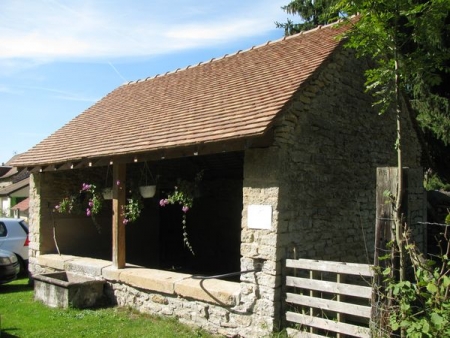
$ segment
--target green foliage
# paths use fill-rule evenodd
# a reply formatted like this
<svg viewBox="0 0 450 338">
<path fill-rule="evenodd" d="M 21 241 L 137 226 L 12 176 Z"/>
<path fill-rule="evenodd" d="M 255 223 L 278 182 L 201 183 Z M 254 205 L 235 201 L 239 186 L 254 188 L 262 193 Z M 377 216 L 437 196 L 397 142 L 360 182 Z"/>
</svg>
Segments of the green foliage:
<svg viewBox="0 0 450 338">
<path fill-rule="evenodd" d="M 123 222 L 125 224 L 136 221 L 140 216 L 141 211 L 144 207 L 141 196 L 137 192 L 133 192 L 132 196 L 129 198 L 127 198 L 127 203 L 123 206 L 122 207 L 122 215 L 124 219 Z"/>
<path fill-rule="evenodd" d="M 395 80 L 395 74 L 399 75 L 400 87 L 409 100 L 417 115 L 417 120 L 422 127 L 432 131 L 436 137 L 446 144 L 450 142 L 450 79 L 450 2 L 442 0 L 381 0 L 377 1 L 361 0 L 339 0 L 335 8 L 346 15 L 360 14 L 360 19 L 355 25 L 354 29 L 349 35 L 349 46 L 355 49 L 360 56 L 368 56 L 374 59 L 377 65 L 373 68 L 367 71 L 367 87 L 376 97 L 381 112 L 386 111 L 395 100 L 394 84 Z M 395 59 L 397 68 L 393 65 Z"/>
<path fill-rule="evenodd" d="M 443 234 L 446 241 L 441 242 L 447 247 L 441 248 L 441 254 L 433 260 L 424 260 L 415 245 L 409 242 L 409 236 L 405 234 L 405 249 L 408 254 L 413 272 L 411 277 L 403 281 L 398 281 L 390 266 L 381 271 L 385 284 L 384 299 L 391 298 L 387 310 L 389 314 L 389 329 L 394 332 L 398 330 L 404 331 L 406 337 L 416 338 L 427 337 L 450 337 L 450 262 L 448 254 L 450 250 L 447 231 Z"/>
<path fill-rule="evenodd" d="M 88 216 L 93 216 L 99 213 L 101 210 L 103 199 L 102 194 L 97 191 L 96 185 L 83 183 L 81 188 L 78 193 L 66 197 L 54 207 L 54 211 L 61 213 L 84 213 Z"/>
<path fill-rule="evenodd" d="M 389 190 L 385 190 L 383 191 L 383 195 L 386 199 L 384 204 L 395 203 L 395 197 L 393 193 Z"/>
<path fill-rule="evenodd" d="M 439 190 L 450 191 L 450 184 L 443 183 L 442 179 L 436 174 L 432 173 L 434 174 L 427 175 L 425 179 L 424 184 L 425 189 L 429 191 L 432 190 Z"/>
<path fill-rule="evenodd" d="M 395 101 L 396 75 L 403 92 L 408 97 L 417 117 L 417 121 L 423 128 L 431 131 L 435 136 L 446 144 L 450 144 L 450 61 L 450 1 L 444 0 L 318 0 L 293 0 L 281 8 L 288 14 L 300 15 L 300 23 L 295 23 L 289 19 L 284 23 L 276 23 L 276 27 L 285 29 L 285 35 L 290 35 L 334 21 L 339 17 L 347 17 L 358 14 L 360 18 L 349 35 L 348 46 L 354 48 L 359 56 L 368 56 L 376 62 L 375 66 L 366 72 L 367 80 L 366 87 L 376 98 L 375 103 L 382 113 L 389 109 Z"/>
<path fill-rule="evenodd" d="M 27 279 L 21 279 L 8 284 L 0 285 L 0 292 L 1 337 L 23 337 L 27 338 L 48 337 L 60 338 L 71 337 L 102 337 L 107 338 L 111 337 L 184 338 L 198 337 L 211 338 L 214 337 L 202 330 L 191 328 L 182 324 L 176 320 L 142 314 L 126 308 L 113 307 L 94 309 L 67 309 L 51 308 L 33 300 L 33 287 L 27 285 Z"/>
<path fill-rule="evenodd" d="M 299 15 L 301 19 L 301 23 L 295 23 L 288 18 L 286 23 L 282 23 L 276 22 L 276 26 L 285 30 L 285 34 L 286 36 L 294 34 L 314 28 L 319 25 L 323 25 L 335 20 L 338 16 L 338 12 L 333 11 L 333 6 L 338 0 L 292 0 L 288 5 L 281 7 L 286 13 L 291 14 Z"/>
<path fill-rule="evenodd" d="M 433 269 L 421 267 L 417 268 L 414 275 L 415 279 L 414 284 L 408 281 L 396 282 L 391 282 L 388 287 L 396 301 L 398 305 L 395 312 L 391 310 L 390 321 L 391 327 L 394 331 L 403 328 L 406 330 L 407 337 L 442 337 L 450 335 L 450 301 L 448 293 L 449 292 L 450 278 L 448 268 L 450 262 L 446 257 L 442 262 L 445 268 L 442 272 L 441 266 Z"/>
</svg>

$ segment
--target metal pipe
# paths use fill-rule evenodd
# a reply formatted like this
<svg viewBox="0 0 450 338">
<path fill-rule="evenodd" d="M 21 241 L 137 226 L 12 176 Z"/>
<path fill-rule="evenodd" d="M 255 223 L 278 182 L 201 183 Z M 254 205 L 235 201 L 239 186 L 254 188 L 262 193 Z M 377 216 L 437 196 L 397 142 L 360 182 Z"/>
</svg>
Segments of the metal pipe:
<svg viewBox="0 0 450 338">
<path fill-rule="evenodd" d="M 253 269 L 251 270 L 247 270 L 229 273 L 217 275 L 209 276 L 192 275 L 191 278 L 194 279 L 211 279 L 229 277 L 244 274 L 246 273 L 257 272 L 261 271 L 261 269 Z"/>
</svg>

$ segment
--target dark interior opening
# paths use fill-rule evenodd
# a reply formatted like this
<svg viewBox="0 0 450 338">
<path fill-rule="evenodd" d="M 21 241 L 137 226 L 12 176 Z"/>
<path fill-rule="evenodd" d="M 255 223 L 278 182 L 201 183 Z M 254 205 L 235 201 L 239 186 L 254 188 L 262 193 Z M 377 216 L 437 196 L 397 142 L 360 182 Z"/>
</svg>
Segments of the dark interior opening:
<svg viewBox="0 0 450 338">
<path fill-rule="evenodd" d="M 243 205 L 243 152 L 230 152 L 212 155 L 197 156 L 143 163 L 131 163 L 127 165 L 127 197 L 148 179 L 143 169 L 148 168 L 153 178 L 157 178 L 156 193 L 154 197 L 142 199 L 143 207 L 140 217 L 136 221 L 126 224 L 126 262 L 148 268 L 172 270 L 191 274 L 207 276 L 238 272 L 240 268 L 241 221 Z M 95 220 L 84 213 L 59 214 L 52 211 L 53 207 L 64 197 L 78 192 L 83 182 L 95 183 L 99 190 L 112 185 L 111 168 L 98 167 L 68 172 L 60 171 L 51 174 L 54 185 L 54 193 L 58 200 L 48 202 L 48 226 L 41 229 L 41 233 L 46 240 L 41 249 L 43 253 L 55 253 L 56 249 L 52 234 L 56 230 L 60 252 L 69 255 L 83 256 L 108 260 L 112 260 L 112 200 L 104 200 L 101 213 L 95 216 Z M 159 201 L 172 193 L 179 180 L 193 180 L 200 171 L 204 175 L 198 186 L 192 208 L 186 213 L 187 233 L 195 255 L 184 245 L 181 205 L 168 205 L 161 207 Z M 239 276 L 234 276 L 229 280 L 239 280 Z"/>
<path fill-rule="evenodd" d="M 164 160 L 147 164 L 154 177 L 158 177 L 156 196 L 143 200 L 144 206 L 140 219 L 127 225 L 126 236 L 126 263 L 136 264 L 150 268 L 155 268 L 208 276 L 240 271 L 240 243 L 242 206 L 243 172 L 243 151 L 211 155 L 188 157 L 180 159 Z M 198 172 L 203 172 L 203 177 L 199 184 L 193 206 L 186 214 L 187 234 L 195 255 L 184 245 L 183 237 L 182 218 L 183 213 L 180 205 L 168 205 L 161 207 L 158 202 L 172 193 L 179 180 L 193 180 Z M 136 179 L 142 171 L 142 164 L 127 167 L 128 175 Z M 239 276 L 230 279 L 239 280 Z"/>
</svg>

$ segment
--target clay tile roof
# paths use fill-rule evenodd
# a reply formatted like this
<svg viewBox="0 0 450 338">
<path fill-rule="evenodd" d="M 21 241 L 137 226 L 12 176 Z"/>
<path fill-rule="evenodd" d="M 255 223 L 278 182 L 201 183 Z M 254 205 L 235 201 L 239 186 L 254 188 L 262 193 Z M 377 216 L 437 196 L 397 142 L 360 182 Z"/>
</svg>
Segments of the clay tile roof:
<svg viewBox="0 0 450 338">
<path fill-rule="evenodd" d="M 181 146 L 251 137 L 264 134 L 276 116 L 290 99 L 293 94 L 340 44 L 336 37 L 348 28 L 329 25 L 233 54 L 161 75 L 125 84 L 117 88 L 60 129 L 14 161 L 13 165 L 22 167 L 53 164 L 76 160 L 145 152 Z"/>
<path fill-rule="evenodd" d="M 11 208 L 12 210 L 16 210 L 25 211 L 29 209 L 29 198 L 27 198 L 12 207 Z"/>
</svg>

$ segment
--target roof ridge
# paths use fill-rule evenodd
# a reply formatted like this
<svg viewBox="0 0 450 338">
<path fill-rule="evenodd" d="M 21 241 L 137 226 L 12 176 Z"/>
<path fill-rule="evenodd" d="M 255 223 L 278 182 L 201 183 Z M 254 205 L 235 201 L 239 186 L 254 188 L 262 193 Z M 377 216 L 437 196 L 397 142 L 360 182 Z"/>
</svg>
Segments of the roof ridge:
<svg viewBox="0 0 450 338">
<path fill-rule="evenodd" d="M 153 79 L 182 71 L 196 67 L 201 65 L 218 61 L 222 60 L 226 58 L 234 56 L 239 54 L 248 52 L 252 50 L 261 48 L 265 46 L 283 41 L 307 34 L 336 25 L 344 21 L 343 19 L 338 19 L 340 20 L 324 25 L 320 25 L 316 27 L 306 31 L 302 31 L 296 34 L 288 36 L 284 36 L 278 39 L 272 41 L 270 40 L 258 45 L 255 45 L 247 49 L 238 51 L 230 54 L 226 54 L 220 57 L 211 58 L 210 60 L 206 61 L 201 61 L 198 63 L 193 65 L 189 65 L 183 68 L 178 68 L 174 70 L 163 73 L 156 74 L 156 75 L 132 81 L 128 81 L 122 85 L 135 84 Z"/>
</svg>

